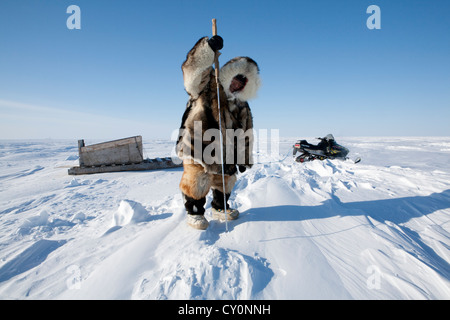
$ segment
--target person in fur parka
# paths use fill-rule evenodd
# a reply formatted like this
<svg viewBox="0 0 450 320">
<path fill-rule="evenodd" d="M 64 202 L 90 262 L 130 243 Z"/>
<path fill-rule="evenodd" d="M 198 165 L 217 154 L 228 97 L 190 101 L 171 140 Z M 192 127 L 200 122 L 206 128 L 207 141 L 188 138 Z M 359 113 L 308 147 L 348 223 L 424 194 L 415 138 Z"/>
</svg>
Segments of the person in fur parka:
<svg viewBox="0 0 450 320">
<path fill-rule="evenodd" d="M 253 122 L 251 111 L 247 101 L 255 97 L 260 84 L 259 69 L 255 61 L 247 57 L 238 57 L 231 60 L 220 69 L 219 84 L 219 92 L 222 127 L 219 132 L 219 115 L 217 85 L 213 66 L 215 52 L 223 48 L 223 39 L 217 35 L 210 38 L 206 37 L 201 38 L 189 52 L 182 68 L 185 89 L 190 97 L 183 116 L 176 148 L 178 157 L 183 160 L 184 171 L 181 180 L 180 185 L 187 214 L 187 223 L 192 227 L 203 230 L 207 228 L 209 224 L 204 215 L 207 195 L 212 188 L 213 198 L 211 204 L 213 217 L 222 220 L 232 220 L 238 218 L 239 212 L 235 209 L 229 208 L 228 203 L 226 213 L 224 207 L 224 193 L 227 201 L 236 182 L 237 170 L 243 172 L 252 166 Z M 221 131 L 223 138 L 223 158 L 220 160 L 220 140 L 218 136 Z M 225 184 L 225 190 L 223 190 L 222 171 L 222 160 L 224 164 Z"/>
</svg>

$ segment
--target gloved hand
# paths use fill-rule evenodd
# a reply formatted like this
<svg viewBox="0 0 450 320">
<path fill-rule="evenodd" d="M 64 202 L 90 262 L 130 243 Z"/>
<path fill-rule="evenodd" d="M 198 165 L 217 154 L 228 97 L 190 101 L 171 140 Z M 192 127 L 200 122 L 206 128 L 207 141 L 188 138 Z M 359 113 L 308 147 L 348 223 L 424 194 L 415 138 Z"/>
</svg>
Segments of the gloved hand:
<svg viewBox="0 0 450 320">
<path fill-rule="evenodd" d="M 221 50 L 223 47 L 223 39 L 221 36 L 217 35 L 216 35 L 212 37 L 208 40 L 208 43 L 212 50 L 215 51 Z"/>
<path fill-rule="evenodd" d="M 240 173 L 244 173 L 246 171 L 246 167 L 242 165 L 239 165 L 239 169 Z"/>
</svg>

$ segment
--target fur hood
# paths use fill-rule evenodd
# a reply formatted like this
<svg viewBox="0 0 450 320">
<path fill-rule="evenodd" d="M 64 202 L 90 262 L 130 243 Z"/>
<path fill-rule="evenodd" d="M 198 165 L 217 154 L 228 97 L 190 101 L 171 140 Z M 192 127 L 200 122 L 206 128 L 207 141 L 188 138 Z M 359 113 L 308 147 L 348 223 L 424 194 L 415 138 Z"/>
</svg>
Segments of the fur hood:
<svg viewBox="0 0 450 320">
<path fill-rule="evenodd" d="M 235 98 L 241 101 L 247 101 L 252 99 L 256 97 L 259 88 L 261 84 L 259 73 L 259 68 L 256 62 L 252 59 L 248 57 L 236 57 L 231 60 L 224 65 L 220 70 L 220 81 L 228 98 L 231 99 Z M 230 86 L 233 79 L 236 75 L 241 75 L 245 76 L 248 80 L 245 86 L 241 91 L 232 93 L 230 90 Z"/>
</svg>

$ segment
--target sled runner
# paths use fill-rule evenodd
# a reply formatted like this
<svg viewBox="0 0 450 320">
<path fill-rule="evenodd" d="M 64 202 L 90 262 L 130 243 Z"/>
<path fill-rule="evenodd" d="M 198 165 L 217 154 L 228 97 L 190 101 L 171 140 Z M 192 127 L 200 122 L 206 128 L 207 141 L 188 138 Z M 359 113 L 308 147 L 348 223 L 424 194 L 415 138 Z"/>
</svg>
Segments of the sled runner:
<svg viewBox="0 0 450 320">
<path fill-rule="evenodd" d="M 79 166 L 70 168 L 67 173 L 70 175 L 76 175 L 100 173 L 112 172 L 131 171 L 154 170 L 181 167 L 182 165 L 181 161 L 174 163 L 171 157 L 150 159 L 144 159 L 143 154 L 142 136 L 136 136 L 127 138 L 111 141 L 86 146 L 83 139 L 78 141 L 79 157 Z"/>
</svg>

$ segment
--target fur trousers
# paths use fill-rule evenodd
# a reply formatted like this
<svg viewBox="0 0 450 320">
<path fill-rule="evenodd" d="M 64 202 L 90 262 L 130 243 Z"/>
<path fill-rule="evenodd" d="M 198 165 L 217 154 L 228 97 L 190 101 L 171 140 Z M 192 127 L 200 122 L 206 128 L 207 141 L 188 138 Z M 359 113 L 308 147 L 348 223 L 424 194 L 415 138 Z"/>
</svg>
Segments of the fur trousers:
<svg viewBox="0 0 450 320">
<path fill-rule="evenodd" d="M 216 209 L 224 209 L 224 202 L 223 198 L 225 193 L 226 200 L 227 202 L 237 180 L 236 175 L 225 175 L 225 190 L 223 190 L 222 174 L 211 174 L 206 172 L 201 164 L 194 164 L 189 161 L 185 161 L 183 164 L 184 171 L 180 183 L 180 189 L 183 195 L 184 203 L 187 213 L 192 214 L 204 214 L 205 211 L 204 206 L 206 203 L 206 196 L 212 188 L 213 192 L 213 199 L 211 206 Z"/>
</svg>

